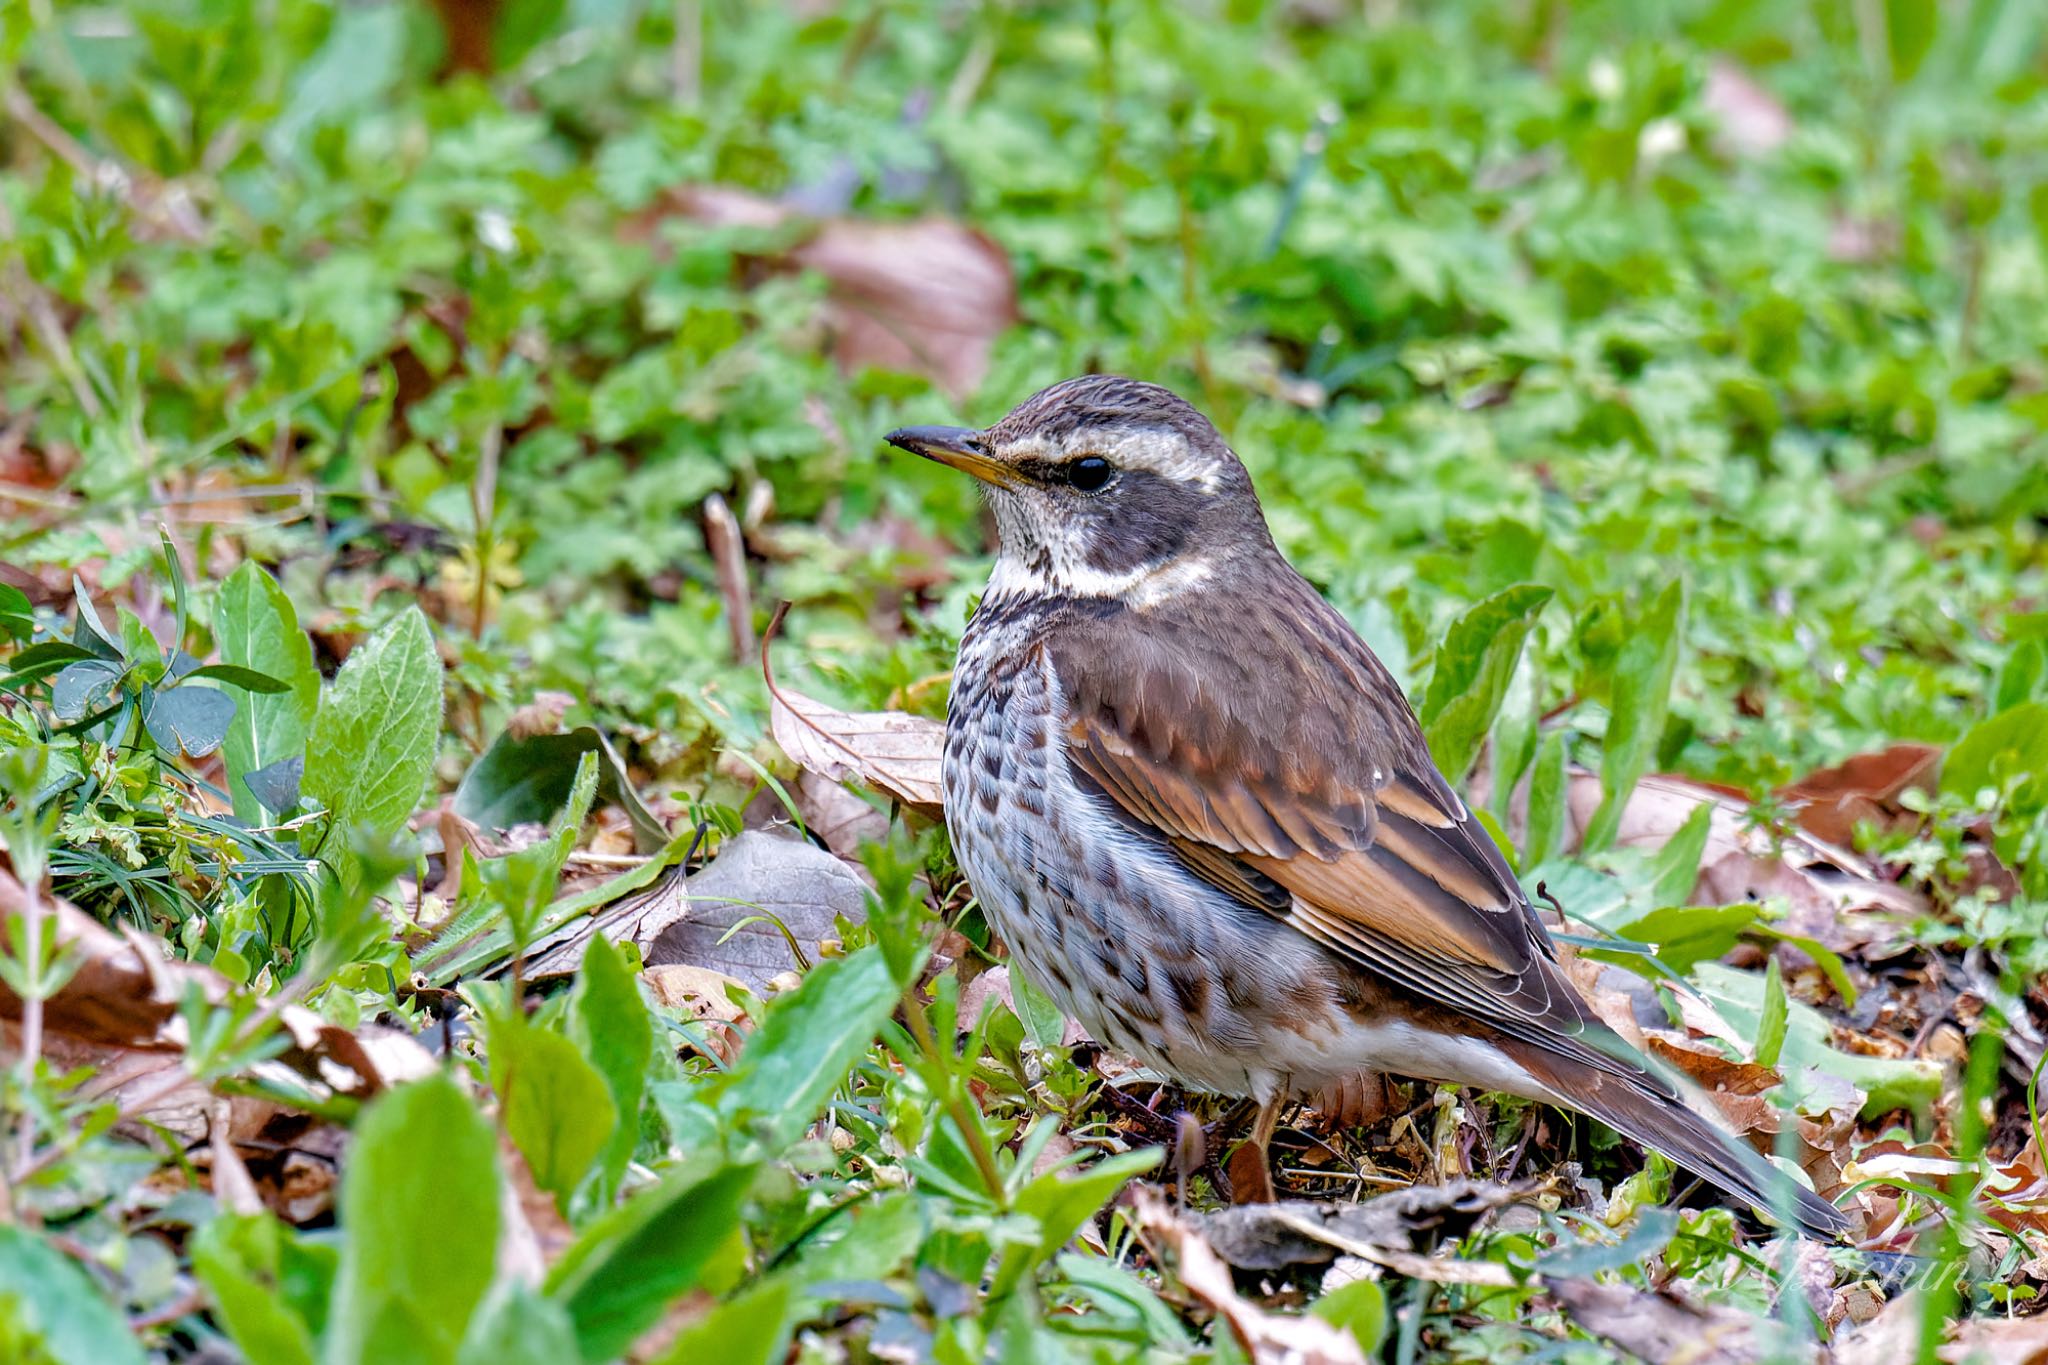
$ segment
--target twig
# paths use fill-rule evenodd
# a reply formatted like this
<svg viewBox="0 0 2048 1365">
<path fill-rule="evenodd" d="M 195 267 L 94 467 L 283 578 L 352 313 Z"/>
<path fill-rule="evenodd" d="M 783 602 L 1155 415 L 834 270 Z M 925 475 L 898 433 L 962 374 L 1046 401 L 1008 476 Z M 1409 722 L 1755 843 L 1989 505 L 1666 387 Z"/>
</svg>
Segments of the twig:
<svg viewBox="0 0 2048 1365">
<path fill-rule="evenodd" d="M 742 530 L 736 517 L 722 495 L 714 492 L 705 501 L 703 509 L 707 547 L 712 555 L 727 620 L 728 633 L 734 662 L 743 664 L 752 658 L 756 648 L 752 619 L 752 608 Z"/>
</svg>

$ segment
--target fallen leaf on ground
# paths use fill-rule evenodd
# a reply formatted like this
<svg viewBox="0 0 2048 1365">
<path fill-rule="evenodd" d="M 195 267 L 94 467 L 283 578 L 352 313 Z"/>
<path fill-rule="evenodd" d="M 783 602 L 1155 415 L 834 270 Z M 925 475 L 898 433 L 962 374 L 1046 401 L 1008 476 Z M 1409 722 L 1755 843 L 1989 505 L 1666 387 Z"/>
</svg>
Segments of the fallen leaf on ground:
<svg viewBox="0 0 2048 1365">
<path fill-rule="evenodd" d="M 829 282 L 827 317 L 835 362 L 848 373 L 870 366 L 922 374 L 942 384 L 958 398 L 973 392 L 985 375 L 994 340 L 1018 319 L 1014 279 L 1006 252 L 984 233 L 939 216 L 879 222 L 851 217 L 819 220 L 800 240 L 777 254 L 761 258 L 770 270 L 814 270 Z M 708 225 L 772 229 L 803 224 L 803 217 L 791 207 L 730 187 L 694 186 L 673 192 L 654 215 L 677 214 Z"/>
<path fill-rule="evenodd" d="M 1577 1326 L 1640 1359 L 1670 1365 L 1746 1365 L 1761 1358 L 1753 1318 L 1730 1310 L 1695 1304 L 1670 1289 L 1655 1291 L 1576 1278 L 1544 1281 L 1552 1297 Z M 1788 1358 L 1816 1360 L 1815 1350 Z"/>
<path fill-rule="evenodd" d="M 66 1035 L 76 1043 L 179 1055 L 185 1047 L 178 1007 L 187 990 L 196 987 L 208 1003 L 223 1003 L 234 989 L 225 977 L 203 965 L 175 960 L 157 940 L 132 929 L 118 935 L 66 900 L 45 896 L 45 932 L 54 932 L 56 944 L 78 959 L 78 968 L 61 990 L 44 1002 L 44 1026 L 49 1036 Z M 433 1059 L 408 1035 L 371 1025 L 352 1034 L 299 1005 L 284 1005 L 277 1015 L 291 1045 L 278 1059 L 315 1085 L 361 1098 L 434 1069 Z M 0 871 L 0 941 L 26 905 L 25 891 L 12 875 Z M 22 1001 L 0 982 L 0 1017 L 19 1021 Z"/>
<path fill-rule="evenodd" d="M 787 755 L 801 766 L 834 781 L 855 778 L 926 816 L 938 818 L 942 805 L 940 773 L 945 728 L 940 723 L 900 712 L 846 712 L 789 689 L 771 689 L 771 734 Z"/>
<path fill-rule="evenodd" d="M 1796 805 L 1800 826 L 1819 838 L 1844 847 L 1852 846 L 1858 823 L 1884 824 L 1902 814 L 1896 798 L 1912 788 L 1932 791 L 1943 751 L 1936 746 L 1905 742 L 1877 752 L 1857 755 L 1831 767 L 1820 769 L 1778 789 L 1777 796 Z"/>
<path fill-rule="evenodd" d="M 863 920 L 868 886 L 852 865 L 794 835 L 747 830 L 728 841 L 713 860 L 685 881 L 686 912 L 642 944 L 648 966 L 683 962 L 724 972 L 760 993 L 777 974 L 800 966 L 789 940 L 813 958 L 821 941 L 837 937 L 836 918 Z"/>
<path fill-rule="evenodd" d="M 1137 1225 L 1173 1257 L 1174 1269 L 1185 1288 L 1220 1317 L 1255 1365 L 1363 1365 L 1363 1355 L 1356 1336 L 1312 1315 L 1293 1316 L 1269 1313 L 1238 1296 L 1229 1266 L 1191 1222 L 1182 1219 L 1155 1188 L 1141 1186 L 1134 1195 Z"/>
<path fill-rule="evenodd" d="M 1506 1265 L 1438 1260 L 1425 1254 L 1430 1247 L 1460 1238 L 1488 1214 L 1529 1197 L 1531 1188 L 1456 1178 L 1441 1185 L 1417 1185 L 1391 1191 L 1351 1205 L 1298 1201 L 1236 1207 L 1189 1219 L 1228 1264 L 1251 1270 L 1277 1270 L 1297 1265 L 1325 1265 L 1346 1254 L 1376 1263 L 1411 1277 L 1441 1282 L 1510 1283 L 1510 1273 Z"/>
</svg>

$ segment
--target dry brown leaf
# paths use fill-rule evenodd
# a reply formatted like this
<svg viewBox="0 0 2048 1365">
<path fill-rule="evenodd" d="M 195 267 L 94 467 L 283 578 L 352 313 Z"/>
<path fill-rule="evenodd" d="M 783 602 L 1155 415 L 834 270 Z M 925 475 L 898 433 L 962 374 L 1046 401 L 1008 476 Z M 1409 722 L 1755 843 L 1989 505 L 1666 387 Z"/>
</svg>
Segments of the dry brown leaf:
<svg viewBox="0 0 2048 1365">
<path fill-rule="evenodd" d="M 1176 1271 L 1183 1285 L 1222 1319 L 1255 1365 L 1364 1365 L 1361 1349 L 1355 1335 L 1311 1315 L 1292 1316 L 1269 1313 L 1238 1296 L 1229 1267 L 1197 1230 L 1179 1216 L 1156 1189 L 1141 1185 L 1134 1194 L 1137 1225 L 1173 1256 Z"/>
<path fill-rule="evenodd" d="M 985 234 L 947 219 L 931 216 L 902 222 L 839 218 L 820 221 L 797 243 L 764 263 L 772 270 L 814 270 L 829 282 L 829 316 L 836 364 L 849 373 L 870 366 L 925 374 L 960 398 L 972 392 L 984 377 L 994 340 L 1018 319 L 1014 279 L 1005 251 Z M 799 224 L 804 220 L 793 208 L 729 187 L 697 186 L 675 192 L 657 213 L 676 213 L 707 224 L 767 228 Z"/>
<path fill-rule="evenodd" d="M 1819 838 L 1844 847 L 1852 845 L 1858 823 L 1885 824 L 1902 814 L 1897 798 L 1912 788 L 1932 789 L 1943 751 L 1935 746 L 1911 742 L 1895 744 L 1879 752 L 1856 755 L 1839 764 L 1815 771 L 1777 790 L 1777 796 L 1796 805 L 1800 826 Z"/>
<path fill-rule="evenodd" d="M 881 841 L 887 837 L 888 817 L 840 783 L 806 768 L 799 775 L 794 794 L 798 810 L 807 828 L 840 857 L 854 858 L 864 843 Z"/>
<path fill-rule="evenodd" d="M 225 977 L 202 965 L 172 960 L 166 945 L 129 927 L 116 934 L 67 901 L 45 897 L 46 929 L 53 927 L 57 942 L 81 963 L 64 988 L 44 1003 L 44 1026 L 53 1041 L 61 1034 L 86 1045 L 176 1055 L 185 1047 L 177 1011 L 187 989 L 195 985 L 210 1004 L 225 1001 L 233 989 Z M 361 1098 L 434 1068 L 432 1059 L 411 1037 L 371 1025 L 351 1034 L 301 1006 L 285 1005 L 278 1018 L 294 1046 L 279 1059 L 317 1084 Z M 0 940 L 25 902 L 25 892 L 12 875 L 0 871 Z M 21 1001 L 0 982 L 0 1017 L 20 1019 Z"/>
<path fill-rule="evenodd" d="M 1745 1365 L 1760 1358 L 1753 1318 L 1731 1310 L 1692 1303 L 1672 1289 L 1650 1291 L 1623 1284 L 1608 1284 L 1577 1278 L 1545 1281 L 1552 1297 L 1576 1325 L 1636 1357 L 1664 1365 Z M 1817 1359 L 1812 1348 L 1803 1358 Z"/>
<path fill-rule="evenodd" d="M 708 968 L 683 964 L 672 964 L 647 968 L 641 976 L 661 1005 L 686 1014 L 705 1026 L 702 1032 L 711 1052 L 721 1061 L 730 1061 L 737 1053 L 744 1036 L 738 1026 L 746 1020 L 745 1011 L 733 1000 L 730 988 L 744 988 L 744 983 Z"/>
<path fill-rule="evenodd" d="M 942 804 L 941 773 L 944 727 L 937 722 L 899 712 L 846 712 L 787 688 L 777 688 L 771 680 L 771 735 L 787 755 L 802 767 L 835 781 L 855 778 L 928 817 L 939 818 Z"/>
</svg>

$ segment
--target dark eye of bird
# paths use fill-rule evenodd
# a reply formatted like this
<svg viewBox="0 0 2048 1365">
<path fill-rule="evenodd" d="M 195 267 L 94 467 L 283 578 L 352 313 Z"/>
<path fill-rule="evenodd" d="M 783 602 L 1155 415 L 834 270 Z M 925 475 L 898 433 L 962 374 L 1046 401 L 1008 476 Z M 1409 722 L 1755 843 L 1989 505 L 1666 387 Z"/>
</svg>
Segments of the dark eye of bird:
<svg viewBox="0 0 2048 1365">
<path fill-rule="evenodd" d="M 1097 456 L 1087 456 L 1071 462 L 1066 468 L 1067 480 L 1074 488 L 1084 492 L 1098 491 L 1107 484 L 1113 473 L 1113 468 L 1107 460 Z"/>
</svg>

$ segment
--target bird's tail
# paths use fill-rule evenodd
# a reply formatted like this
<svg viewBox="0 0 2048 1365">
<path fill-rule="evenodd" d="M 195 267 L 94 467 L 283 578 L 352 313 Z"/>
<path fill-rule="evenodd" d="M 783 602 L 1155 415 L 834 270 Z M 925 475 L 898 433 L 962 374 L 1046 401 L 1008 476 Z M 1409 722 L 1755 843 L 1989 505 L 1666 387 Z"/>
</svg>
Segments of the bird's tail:
<svg viewBox="0 0 2048 1365">
<path fill-rule="evenodd" d="M 1615 1038 L 1612 1056 L 1590 1035 L 1582 1043 L 1588 1056 L 1574 1056 L 1529 1044 L 1509 1044 L 1521 1064 L 1553 1090 L 1558 1102 L 1605 1123 L 1625 1136 L 1661 1152 L 1694 1173 L 1779 1219 L 1789 1219 L 1811 1235 L 1837 1239 L 1849 1229 L 1848 1219 L 1837 1209 L 1772 1165 L 1764 1156 L 1690 1107 L 1666 1081 L 1640 1068 L 1625 1045 Z"/>
</svg>

